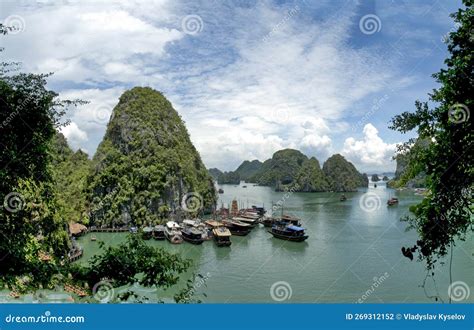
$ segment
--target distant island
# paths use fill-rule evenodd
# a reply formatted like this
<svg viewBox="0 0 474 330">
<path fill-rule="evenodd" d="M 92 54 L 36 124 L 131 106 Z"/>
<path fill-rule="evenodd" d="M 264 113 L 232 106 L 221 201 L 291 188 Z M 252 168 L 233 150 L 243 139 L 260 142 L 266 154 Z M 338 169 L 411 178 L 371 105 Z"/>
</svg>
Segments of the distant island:
<svg viewBox="0 0 474 330">
<path fill-rule="evenodd" d="M 210 175 L 220 184 L 238 184 L 242 181 L 251 182 L 264 186 L 269 186 L 278 191 L 290 190 L 301 192 L 319 192 L 334 191 L 343 192 L 356 191 L 360 187 L 367 187 L 369 181 L 367 175 L 359 172 L 352 163 L 348 161 L 340 154 L 336 154 L 327 159 L 321 168 L 319 161 L 314 157 L 309 158 L 300 151 L 293 149 L 284 149 L 274 153 L 271 159 L 261 162 L 257 160 L 250 161 L 245 160 L 235 171 L 223 172 L 215 168 L 209 170 Z"/>
</svg>

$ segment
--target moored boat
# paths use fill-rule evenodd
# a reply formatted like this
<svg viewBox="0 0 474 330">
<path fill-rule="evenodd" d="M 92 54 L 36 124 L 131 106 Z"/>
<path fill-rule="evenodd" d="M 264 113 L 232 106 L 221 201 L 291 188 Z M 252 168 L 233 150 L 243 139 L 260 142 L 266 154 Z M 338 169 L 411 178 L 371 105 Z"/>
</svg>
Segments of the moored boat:
<svg viewBox="0 0 474 330">
<path fill-rule="evenodd" d="M 250 225 L 252 228 L 256 226 L 258 223 L 258 219 L 254 219 L 241 217 L 232 217 L 231 219 L 235 221 L 239 221 Z"/>
<path fill-rule="evenodd" d="M 221 247 L 226 246 L 230 246 L 231 242 L 230 238 L 232 234 L 231 233 L 226 227 L 217 227 L 213 229 L 214 240 L 215 240 L 217 246 Z"/>
<path fill-rule="evenodd" d="M 348 198 L 344 195 L 346 194 L 342 194 L 340 198 L 340 201 L 346 201 L 347 199 Z"/>
<path fill-rule="evenodd" d="M 246 236 L 251 230 L 251 225 L 248 224 L 237 220 L 222 220 L 223 225 L 227 228 L 228 228 L 230 232 L 234 235 L 241 236 Z"/>
<path fill-rule="evenodd" d="M 153 228 L 153 232 L 152 235 L 155 240 L 164 240 L 165 238 L 165 226 L 161 225 L 158 225 Z"/>
<path fill-rule="evenodd" d="M 305 229 L 301 227 L 293 225 L 288 225 L 279 224 L 271 226 L 273 228 L 267 232 L 271 233 L 275 238 L 291 241 L 297 242 L 301 242 L 307 239 L 309 236 L 305 234 Z"/>
<path fill-rule="evenodd" d="M 153 231 L 153 228 L 148 226 L 142 229 L 142 237 L 144 240 L 148 240 L 151 239 Z"/>
<path fill-rule="evenodd" d="M 178 244 L 182 243 L 183 239 L 181 233 L 179 224 L 173 221 L 169 221 L 166 223 L 165 232 L 165 236 L 168 240 L 169 241 L 174 244 Z"/>
<path fill-rule="evenodd" d="M 218 191 L 219 194 L 223 194 L 224 192 L 225 191 L 221 188 L 219 188 Z"/>
<path fill-rule="evenodd" d="M 399 198 L 393 197 L 391 198 L 387 201 L 387 205 L 390 206 L 398 204 L 399 200 L 397 199 Z"/>
<path fill-rule="evenodd" d="M 192 227 L 188 227 L 181 230 L 182 238 L 186 241 L 190 243 L 198 245 L 198 244 L 202 244 L 204 240 L 203 240 L 201 231 L 200 231 L 196 228 Z"/>
</svg>

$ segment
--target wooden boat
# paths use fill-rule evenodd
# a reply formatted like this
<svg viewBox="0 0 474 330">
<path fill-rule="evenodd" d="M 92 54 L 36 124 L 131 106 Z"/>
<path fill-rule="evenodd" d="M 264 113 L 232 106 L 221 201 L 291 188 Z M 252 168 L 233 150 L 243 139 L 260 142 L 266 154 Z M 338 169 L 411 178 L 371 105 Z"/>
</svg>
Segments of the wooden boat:
<svg viewBox="0 0 474 330">
<path fill-rule="evenodd" d="M 153 228 L 148 226 L 142 229 L 142 237 L 144 240 L 148 240 L 151 239 L 153 232 Z"/>
<path fill-rule="evenodd" d="M 221 247 L 226 246 L 230 246 L 231 242 L 230 238 L 232 234 L 231 233 L 227 228 L 221 226 L 213 229 L 214 240 L 215 240 L 217 246 Z"/>
<path fill-rule="evenodd" d="M 246 212 L 241 212 L 239 216 L 243 218 L 253 219 L 257 220 L 261 218 L 261 217 L 258 213 L 245 211 Z"/>
<path fill-rule="evenodd" d="M 305 229 L 301 227 L 292 225 L 284 225 L 278 224 L 272 226 L 272 229 L 268 231 L 270 233 L 276 238 L 289 241 L 297 242 L 301 242 L 307 239 L 309 236 L 305 234 Z"/>
<path fill-rule="evenodd" d="M 222 220 L 222 222 L 226 228 L 228 228 L 230 232 L 234 235 L 241 236 L 246 236 L 251 230 L 251 225 L 248 224 L 237 220 Z"/>
<path fill-rule="evenodd" d="M 219 188 L 218 191 L 219 194 L 223 194 L 224 192 L 225 191 L 221 188 Z"/>
<path fill-rule="evenodd" d="M 241 217 L 232 217 L 231 219 L 235 221 L 238 221 L 243 222 L 250 225 L 252 228 L 256 226 L 258 223 L 258 219 L 253 219 Z"/>
<path fill-rule="evenodd" d="M 278 220 L 272 217 L 267 217 L 262 219 L 261 218 L 260 223 L 261 223 L 265 226 L 263 227 L 272 227 L 273 225 L 273 224 Z"/>
<path fill-rule="evenodd" d="M 278 224 L 286 224 L 286 225 L 290 224 L 292 225 L 301 227 L 301 225 L 300 218 L 290 215 L 283 214 L 275 223 Z"/>
<path fill-rule="evenodd" d="M 173 244 L 178 244 L 182 243 L 183 240 L 182 235 L 180 230 L 181 228 L 178 223 L 177 223 L 173 221 L 169 221 L 166 223 L 165 232 L 165 237 Z"/>
<path fill-rule="evenodd" d="M 215 228 L 223 226 L 224 225 L 220 222 L 215 220 L 208 220 L 204 222 L 206 223 L 205 224 L 212 228 Z"/>
<path fill-rule="evenodd" d="M 90 241 L 91 240 L 92 241 L 96 241 L 97 239 L 98 238 L 94 235 L 91 235 Z"/>
<path fill-rule="evenodd" d="M 340 201 L 346 201 L 347 199 L 348 198 L 344 195 L 346 194 L 342 194 L 340 198 Z"/>
<path fill-rule="evenodd" d="M 196 228 L 192 227 L 188 227 L 181 230 L 182 238 L 189 243 L 198 245 L 203 243 L 202 233 Z"/>
<path fill-rule="evenodd" d="M 252 208 L 249 210 L 253 210 L 251 211 L 255 212 L 261 216 L 265 216 L 264 215 L 266 212 L 265 208 L 263 206 L 261 207 L 257 207 L 259 206 L 252 205 Z"/>
<path fill-rule="evenodd" d="M 374 184 L 374 188 L 377 188 L 377 184 Z"/>
<path fill-rule="evenodd" d="M 387 205 L 390 206 L 398 204 L 399 202 L 398 198 L 394 197 L 390 198 L 387 202 Z"/>
<path fill-rule="evenodd" d="M 165 227 L 162 225 L 158 225 L 153 228 L 153 231 L 152 235 L 155 240 L 163 240 L 166 238 L 165 235 Z"/>
<path fill-rule="evenodd" d="M 245 185 L 243 185 L 242 188 L 247 188 L 247 186 Z"/>
</svg>

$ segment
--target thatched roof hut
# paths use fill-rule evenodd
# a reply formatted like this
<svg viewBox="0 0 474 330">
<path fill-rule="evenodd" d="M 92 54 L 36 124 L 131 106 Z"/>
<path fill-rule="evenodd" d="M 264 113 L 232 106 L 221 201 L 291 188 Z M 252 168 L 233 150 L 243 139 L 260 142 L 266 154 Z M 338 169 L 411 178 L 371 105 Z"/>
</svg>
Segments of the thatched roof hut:
<svg viewBox="0 0 474 330">
<path fill-rule="evenodd" d="M 74 236 L 79 236 L 83 234 L 87 229 L 87 227 L 82 224 L 76 223 L 70 223 L 69 225 L 69 229 L 70 233 Z"/>
</svg>

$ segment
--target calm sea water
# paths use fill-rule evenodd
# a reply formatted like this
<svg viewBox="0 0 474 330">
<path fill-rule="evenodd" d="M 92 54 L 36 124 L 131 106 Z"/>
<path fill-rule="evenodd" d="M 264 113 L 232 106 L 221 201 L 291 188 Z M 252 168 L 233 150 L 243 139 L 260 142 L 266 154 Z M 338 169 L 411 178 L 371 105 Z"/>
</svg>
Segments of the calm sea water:
<svg viewBox="0 0 474 330">
<path fill-rule="evenodd" d="M 196 272 L 205 276 L 205 281 L 196 283 L 195 291 L 204 302 L 228 303 L 269 302 L 317 302 L 321 303 L 348 302 L 432 302 L 427 296 L 437 294 L 447 302 L 449 281 L 449 261 L 435 272 L 436 283 L 427 280 L 425 290 L 421 286 L 426 275 L 422 263 L 411 261 L 401 255 L 400 247 L 414 244 L 417 238 L 415 231 L 405 232 L 406 224 L 400 221 L 401 217 L 409 214 L 409 207 L 422 199 L 410 191 L 396 191 L 386 188 L 385 183 L 379 183 L 377 188 L 362 189 L 356 193 L 346 193 L 347 201 L 339 202 L 340 194 L 328 193 L 289 193 L 275 192 L 267 187 L 223 185 L 219 203 L 229 204 L 234 197 L 243 206 L 256 204 L 271 209 L 272 202 L 284 201 L 284 212 L 300 216 L 310 238 L 302 244 L 274 239 L 264 227 L 256 228 L 246 237 L 232 237 L 232 246 L 228 248 L 217 248 L 211 240 L 199 246 L 188 244 L 172 245 L 165 241 L 148 241 L 153 245 L 163 247 L 193 260 L 194 265 L 190 272 Z M 472 238 L 464 242 L 460 242 L 454 251 L 452 270 L 453 281 L 462 281 L 473 291 L 474 256 L 474 246 Z M 99 252 L 98 243 L 90 241 L 88 234 L 78 240 L 85 250 L 85 255 L 81 262 L 86 262 L 89 257 Z M 134 288 L 154 301 L 159 297 L 167 302 L 175 291 L 157 292 L 148 289 Z M 116 244 L 126 239 L 124 234 L 97 234 L 97 238 L 109 244 Z M 386 199 L 397 196 L 401 202 L 397 206 L 387 207 Z M 462 302 L 474 301 L 474 292 Z M 204 291 L 208 297 L 201 296 Z"/>
</svg>

